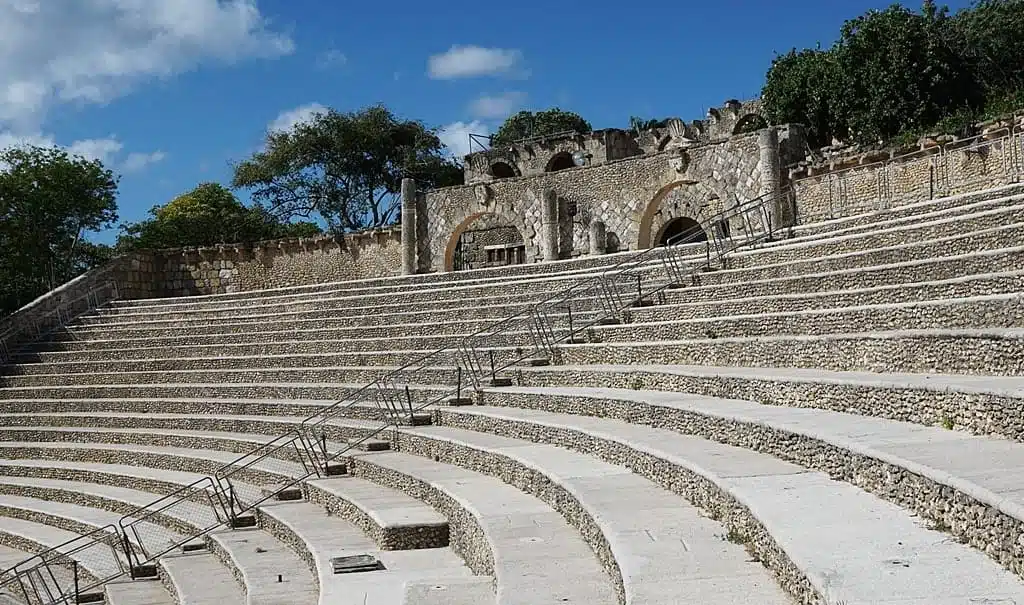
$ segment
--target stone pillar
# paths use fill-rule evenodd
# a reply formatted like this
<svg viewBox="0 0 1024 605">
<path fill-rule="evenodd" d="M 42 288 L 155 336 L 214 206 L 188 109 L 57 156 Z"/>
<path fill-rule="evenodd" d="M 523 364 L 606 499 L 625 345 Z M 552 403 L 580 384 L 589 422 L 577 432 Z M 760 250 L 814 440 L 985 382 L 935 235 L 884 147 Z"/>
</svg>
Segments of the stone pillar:
<svg viewBox="0 0 1024 605">
<path fill-rule="evenodd" d="M 590 224 L 589 229 L 590 251 L 590 255 L 601 255 L 605 254 L 607 241 L 605 224 L 601 221 L 597 220 L 593 220 Z"/>
<path fill-rule="evenodd" d="M 550 261 L 558 260 L 559 256 L 558 243 L 559 230 L 558 215 L 559 204 L 556 192 L 552 189 L 548 189 L 543 192 L 542 219 L 542 241 L 543 261 Z"/>
<path fill-rule="evenodd" d="M 416 197 L 416 188 L 415 181 L 410 178 L 403 178 L 401 185 L 401 225 L 402 275 L 410 275 L 416 273 L 416 232 L 417 228 Z"/>
<path fill-rule="evenodd" d="M 771 214 L 772 228 L 782 227 L 789 212 L 782 206 L 781 185 L 781 164 L 778 133 L 774 127 L 769 127 L 758 132 L 758 140 L 762 182 L 761 194 L 768 197 L 768 207 Z"/>
</svg>

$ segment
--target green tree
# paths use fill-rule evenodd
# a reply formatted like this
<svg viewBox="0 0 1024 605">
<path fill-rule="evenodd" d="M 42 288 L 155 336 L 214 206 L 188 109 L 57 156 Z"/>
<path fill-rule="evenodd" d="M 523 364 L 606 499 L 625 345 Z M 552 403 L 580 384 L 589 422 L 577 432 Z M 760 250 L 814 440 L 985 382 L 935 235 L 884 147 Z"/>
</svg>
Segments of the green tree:
<svg viewBox="0 0 1024 605">
<path fill-rule="evenodd" d="M 507 145 L 527 138 L 548 136 L 571 131 L 583 133 L 588 133 L 592 131 L 591 124 L 577 114 L 572 112 L 564 111 L 556 107 L 543 111 L 534 112 L 528 111 L 521 111 L 509 117 L 492 137 L 492 144 L 499 145 Z"/>
<path fill-rule="evenodd" d="M 0 152 L 0 312 L 10 312 L 110 257 L 108 248 L 86 242 L 86 234 L 109 227 L 117 219 L 116 202 L 118 178 L 99 161 L 70 155 L 61 149 L 28 146 L 9 148 Z"/>
<path fill-rule="evenodd" d="M 820 146 L 830 144 L 833 138 L 845 138 L 847 134 L 847 117 L 842 88 L 843 76 L 834 52 L 817 49 L 807 49 L 800 51 L 793 50 L 775 58 L 767 75 L 765 85 L 762 91 L 762 99 L 771 122 L 779 124 L 790 123 L 800 123 L 807 127 L 811 145 Z"/>
<path fill-rule="evenodd" d="M 309 236 L 322 232 L 315 223 L 281 223 L 262 207 L 245 207 L 230 190 L 217 183 L 202 183 L 192 190 L 177 197 L 164 205 L 151 208 L 149 219 L 136 223 L 122 225 L 117 245 L 120 250 L 208 246 L 223 243 L 250 242 L 284 237 Z"/>
<path fill-rule="evenodd" d="M 317 214 L 325 220 L 332 231 L 339 232 L 384 226 L 398 221 L 402 177 L 414 177 L 420 189 L 462 184 L 462 169 L 444 156 L 444 146 L 435 132 L 417 121 L 399 119 L 383 106 L 373 106 L 356 112 L 342 113 L 333 110 L 317 115 L 308 122 L 299 123 L 289 131 L 268 133 L 265 148 L 234 167 L 233 186 L 252 190 L 254 199 L 264 203 L 274 215 L 283 218 Z"/>
<path fill-rule="evenodd" d="M 952 19 L 952 29 L 948 38 L 949 44 L 955 45 L 957 53 L 970 63 L 979 84 L 989 96 L 1003 96 L 1024 89 L 1024 54 L 1020 50 L 1021 40 L 1024 40 L 1024 0 L 978 0 L 968 9 L 960 11 Z"/>
</svg>

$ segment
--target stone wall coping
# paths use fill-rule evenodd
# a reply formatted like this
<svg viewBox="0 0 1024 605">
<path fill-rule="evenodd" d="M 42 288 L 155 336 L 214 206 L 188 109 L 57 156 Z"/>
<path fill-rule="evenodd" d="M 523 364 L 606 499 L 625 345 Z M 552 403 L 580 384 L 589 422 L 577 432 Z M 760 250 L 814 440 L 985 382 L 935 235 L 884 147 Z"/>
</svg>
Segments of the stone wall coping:
<svg viewBox="0 0 1024 605">
<path fill-rule="evenodd" d="M 401 233 L 401 226 L 389 226 L 381 228 L 347 233 L 339 235 L 325 234 L 309 238 L 294 237 L 250 242 L 227 243 L 201 247 L 159 248 L 153 249 L 141 249 L 136 252 L 158 255 L 166 257 L 194 255 L 222 255 L 230 250 L 236 253 L 244 250 L 248 251 L 321 248 L 340 246 L 346 243 L 351 242 L 356 244 L 382 237 L 393 237 Z"/>
</svg>

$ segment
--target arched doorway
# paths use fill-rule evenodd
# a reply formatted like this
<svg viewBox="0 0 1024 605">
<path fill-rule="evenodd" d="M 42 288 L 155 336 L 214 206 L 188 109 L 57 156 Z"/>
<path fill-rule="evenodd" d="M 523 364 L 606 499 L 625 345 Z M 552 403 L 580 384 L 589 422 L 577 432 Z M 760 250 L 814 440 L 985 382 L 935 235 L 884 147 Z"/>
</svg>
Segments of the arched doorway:
<svg viewBox="0 0 1024 605">
<path fill-rule="evenodd" d="M 688 217 L 677 217 L 667 222 L 661 229 L 657 237 L 656 242 L 657 246 L 703 242 L 707 241 L 707 234 L 697 221 Z"/>
<path fill-rule="evenodd" d="M 517 176 L 515 169 L 507 163 L 499 161 L 492 164 L 489 171 L 492 177 L 497 178 L 511 178 Z"/>
<path fill-rule="evenodd" d="M 518 227 L 504 216 L 491 212 L 482 212 L 470 216 L 461 223 L 453 233 L 446 248 L 444 262 L 445 271 L 455 271 L 527 263 L 525 240 Z"/>
<path fill-rule="evenodd" d="M 549 161 L 545 169 L 545 172 L 553 172 L 567 169 L 575 167 L 575 163 L 573 160 L 572 156 L 569 152 L 563 151 L 553 156 Z"/>
</svg>

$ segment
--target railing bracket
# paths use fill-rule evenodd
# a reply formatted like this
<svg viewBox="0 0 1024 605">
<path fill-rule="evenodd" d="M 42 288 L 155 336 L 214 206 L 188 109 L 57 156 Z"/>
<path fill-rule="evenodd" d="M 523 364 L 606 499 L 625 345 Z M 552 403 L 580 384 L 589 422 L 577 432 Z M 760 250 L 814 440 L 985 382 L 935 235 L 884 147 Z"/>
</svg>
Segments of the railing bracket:
<svg viewBox="0 0 1024 605">
<path fill-rule="evenodd" d="M 233 529 L 249 528 L 257 526 L 257 518 L 253 515 L 246 515 L 242 516 L 237 516 L 232 518 L 229 522 L 229 526 Z"/>
<path fill-rule="evenodd" d="M 157 566 L 152 564 L 146 564 L 142 565 L 136 565 L 131 568 L 131 577 L 134 579 L 139 579 L 152 578 L 158 576 Z"/>
<path fill-rule="evenodd" d="M 329 464 L 325 466 L 324 471 L 325 476 L 338 476 L 347 475 L 347 465 L 342 463 L 343 464 Z"/>
</svg>

